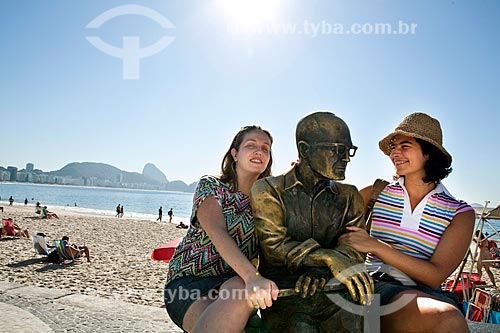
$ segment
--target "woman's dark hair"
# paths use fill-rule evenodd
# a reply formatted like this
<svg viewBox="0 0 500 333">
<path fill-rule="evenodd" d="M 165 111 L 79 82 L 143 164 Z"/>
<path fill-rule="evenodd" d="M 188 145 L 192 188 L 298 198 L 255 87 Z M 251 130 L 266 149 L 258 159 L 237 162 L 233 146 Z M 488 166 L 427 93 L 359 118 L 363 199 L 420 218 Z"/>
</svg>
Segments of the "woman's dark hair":
<svg viewBox="0 0 500 333">
<path fill-rule="evenodd" d="M 450 174 L 452 170 L 450 163 L 444 153 L 443 153 L 437 148 L 429 142 L 416 138 L 416 141 L 420 144 L 422 151 L 424 155 L 428 155 L 428 159 L 424 165 L 425 174 L 427 175 L 422 180 L 427 183 L 432 182 L 439 182 Z"/>
<path fill-rule="evenodd" d="M 238 152 L 246 134 L 252 131 L 260 131 L 264 133 L 269 137 L 272 145 L 273 139 L 269 131 L 262 129 L 260 126 L 252 125 L 243 127 L 240 130 L 235 136 L 228 150 L 224 156 L 221 167 L 221 176 L 220 178 L 222 182 L 230 183 L 235 191 L 238 189 L 237 177 L 235 165 L 235 161 L 231 153 L 231 151 L 234 147 Z M 270 157 L 269 162 L 264 172 L 259 175 L 259 179 L 266 177 L 271 175 L 271 168 L 273 160 L 272 157 L 272 153 L 270 153 Z"/>
</svg>

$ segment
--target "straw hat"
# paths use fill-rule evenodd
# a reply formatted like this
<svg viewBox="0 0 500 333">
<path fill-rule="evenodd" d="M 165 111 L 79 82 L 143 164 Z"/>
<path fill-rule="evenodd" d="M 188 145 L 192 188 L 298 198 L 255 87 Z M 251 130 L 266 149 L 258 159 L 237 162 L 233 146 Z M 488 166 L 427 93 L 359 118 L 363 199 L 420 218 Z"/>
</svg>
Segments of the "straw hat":
<svg viewBox="0 0 500 333">
<path fill-rule="evenodd" d="M 391 142 L 394 137 L 399 134 L 402 135 L 421 139 L 431 144 L 440 150 L 444 154 L 451 166 L 452 158 L 451 156 L 442 145 L 442 132 L 440 124 L 438 120 L 424 113 L 420 113 L 413 113 L 405 117 L 401 123 L 395 128 L 394 132 L 388 135 L 383 139 L 379 141 L 379 147 L 386 155 L 390 155 L 391 149 Z"/>
</svg>

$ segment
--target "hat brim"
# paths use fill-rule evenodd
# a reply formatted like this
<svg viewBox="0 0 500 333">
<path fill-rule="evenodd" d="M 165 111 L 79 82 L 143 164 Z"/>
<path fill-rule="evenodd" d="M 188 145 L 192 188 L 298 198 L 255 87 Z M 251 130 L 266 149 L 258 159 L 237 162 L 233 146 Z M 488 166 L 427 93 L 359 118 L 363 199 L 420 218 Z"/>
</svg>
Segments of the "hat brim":
<svg viewBox="0 0 500 333">
<path fill-rule="evenodd" d="M 390 155 L 391 151 L 391 140 L 397 135 L 402 135 L 417 138 L 427 142 L 431 144 L 440 150 L 446 157 L 451 166 L 452 160 L 452 156 L 448 153 L 444 147 L 433 140 L 414 133 L 411 133 L 400 130 L 396 130 L 379 141 L 379 147 L 385 155 Z"/>
</svg>

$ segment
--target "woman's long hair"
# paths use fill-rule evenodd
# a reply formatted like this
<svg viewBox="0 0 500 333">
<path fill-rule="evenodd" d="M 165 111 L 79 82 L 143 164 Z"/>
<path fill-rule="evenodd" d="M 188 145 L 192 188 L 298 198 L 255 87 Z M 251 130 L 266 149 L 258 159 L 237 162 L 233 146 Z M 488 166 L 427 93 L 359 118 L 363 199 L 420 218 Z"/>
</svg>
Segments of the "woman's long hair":
<svg viewBox="0 0 500 333">
<path fill-rule="evenodd" d="M 244 136 L 248 133 L 252 131 L 260 131 L 266 134 L 270 139 L 272 145 L 273 139 L 269 131 L 262 129 L 260 126 L 254 125 L 242 127 L 240 130 L 235 136 L 228 150 L 224 156 L 221 167 L 221 174 L 220 178 L 222 182 L 229 183 L 232 187 L 235 192 L 238 188 L 236 169 L 236 163 L 231 153 L 231 151 L 233 148 L 239 151 L 241 143 L 243 142 Z M 266 177 L 271 175 L 271 169 L 273 160 L 272 157 L 272 152 L 267 166 L 265 170 L 259 175 L 259 179 Z"/>
<path fill-rule="evenodd" d="M 440 150 L 430 143 L 426 141 L 416 138 L 416 141 L 421 145 L 422 151 L 424 155 L 428 155 L 428 159 L 424 165 L 424 168 L 426 175 L 422 180 L 427 183 L 432 182 L 438 183 L 445 178 L 451 173 L 452 169 L 450 163 L 447 158 Z"/>
</svg>

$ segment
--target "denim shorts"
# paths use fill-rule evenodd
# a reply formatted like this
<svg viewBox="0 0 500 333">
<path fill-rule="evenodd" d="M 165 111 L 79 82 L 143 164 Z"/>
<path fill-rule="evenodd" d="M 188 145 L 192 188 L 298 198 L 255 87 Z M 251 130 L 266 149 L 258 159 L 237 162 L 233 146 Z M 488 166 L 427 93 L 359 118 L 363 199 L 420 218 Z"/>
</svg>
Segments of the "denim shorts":
<svg viewBox="0 0 500 333">
<path fill-rule="evenodd" d="M 380 304 L 385 305 L 389 304 L 394 297 L 401 292 L 413 290 L 422 292 L 429 295 L 431 297 L 450 304 L 460 309 L 458 298 L 454 293 L 447 291 L 443 291 L 441 288 L 433 289 L 422 284 L 417 283 L 414 285 L 402 285 L 401 283 L 397 282 L 382 281 L 375 279 L 375 286 L 374 293 L 380 295 Z"/>
<path fill-rule="evenodd" d="M 212 298 L 216 298 L 219 289 L 222 284 L 229 279 L 236 275 L 224 275 L 222 276 L 206 277 L 186 276 L 178 278 L 165 285 L 164 292 L 164 300 L 168 314 L 172 320 L 178 327 L 182 328 L 183 319 L 190 306 L 196 301 L 204 297 Z"/>
</svg>

